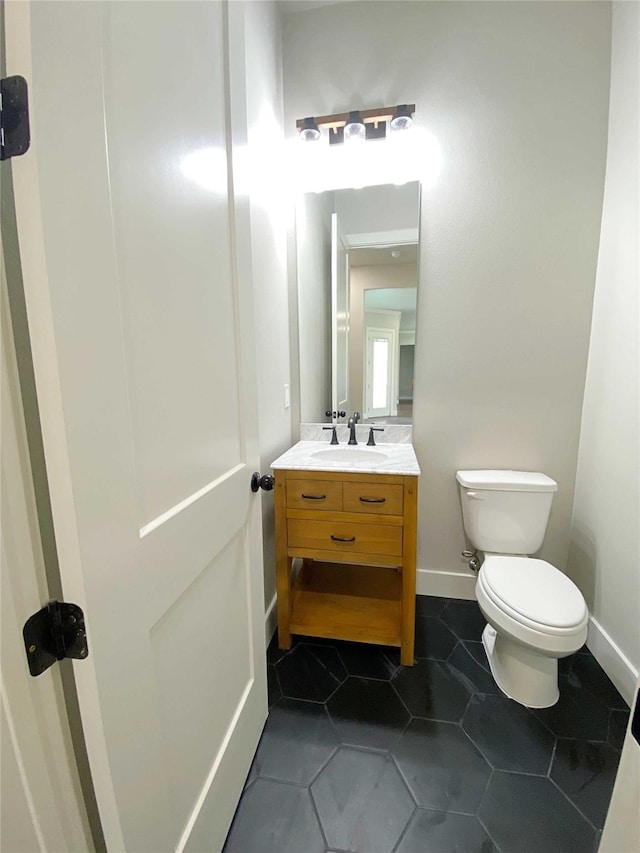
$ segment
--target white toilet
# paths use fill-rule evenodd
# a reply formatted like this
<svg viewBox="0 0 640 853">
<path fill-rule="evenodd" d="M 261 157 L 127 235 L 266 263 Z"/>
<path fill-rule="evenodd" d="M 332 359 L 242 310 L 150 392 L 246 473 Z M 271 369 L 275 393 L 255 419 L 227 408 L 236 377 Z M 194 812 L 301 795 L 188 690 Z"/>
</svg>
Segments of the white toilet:
<svg viewBox="0 0 640 853">
<path fill-rule="evenodd" d="M 478 575 L 476 594 L 479 605 L 488 623 L 483 632 L 482 640 L 495 681 L 506 695 L 525 706 L 536 708 L 550 707 L 558 700 L 558 659 L 570 655 L 583 645 L 587 636 L 588 610 L 581 592 L 569 578 L 551 564 L 526 556 L 538 551 L 543 542 L 554 493 L 557 489 L 556 482 L 544 474 L 518 471 L 474 470 L 457 472 L 465 531 L 473 546 L 484 553 L 485 558 Z"/>
</svg>

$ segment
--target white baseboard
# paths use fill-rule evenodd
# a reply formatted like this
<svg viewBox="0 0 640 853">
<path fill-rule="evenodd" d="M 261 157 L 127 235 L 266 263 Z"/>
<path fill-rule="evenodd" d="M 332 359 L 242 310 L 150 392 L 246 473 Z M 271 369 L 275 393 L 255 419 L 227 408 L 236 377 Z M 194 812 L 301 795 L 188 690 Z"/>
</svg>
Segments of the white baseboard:
<svg viewBox="0 0 640 853">
<path fill-rule="evenodd" d="M 276 605 L 277 601 L 277 596 L 275 593 L 267 608 L 265 615 L 265 630 L 266 646 L 268 647 L 271 640 L 277 628 L 277 609 Z"/>
<path fill-rule="evenodd" d="M 589 620 L 587 646 L 630 707 L 634 701 L 636 685 L 638 678 L 638 671 L 628 659 L 605 630 L 592 615 Z"/>
<path fill-rule="evenodd" d="M 418 569 L 416 580 L 416 591 L 418 595 L 427 595 L 472 600 L 476 598 L 475 594 L 476 574 L 447 571 L 440 571 L 424 569 Z"/>
</svg>

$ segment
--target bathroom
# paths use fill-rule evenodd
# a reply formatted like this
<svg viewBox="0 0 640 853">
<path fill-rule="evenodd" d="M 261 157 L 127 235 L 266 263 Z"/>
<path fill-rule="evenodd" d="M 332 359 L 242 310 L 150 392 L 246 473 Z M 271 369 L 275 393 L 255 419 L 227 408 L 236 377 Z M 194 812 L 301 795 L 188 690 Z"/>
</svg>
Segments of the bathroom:
<svg viewBox="0 0 640 853">
<path fill-rule="evenodd" d="M 637 361 L 636 297 L 631 273 L 618 272 L 616 232 L 629 228 L 627 242 L 636 245 L 633 216 L 624 213 L 637 161 L 625 135 L 638 104 L 625 63 L 632 63 L 634 4 L 615 4 L 612 54 L 610 3 L 366 3 L 315 4 L 254 4 L 247 12 L 249 139 L 269 179 L 251 191 L 252 262 L 259 271 L 254 289 L 255 316 L 259 319 L 257 398 L 261 471 L 297 440 L 301 405 L 295 282 L 289 267 L 295 250 L 292 217 L 273 165 L 282 140 L 295 141 L 295 120 L 306 115 L 408 102 L 416 103 L 416 121 L 436 138 L 443 155 L 438 177 L 422 189 L 420 264 L 412 438 L 421 467 L 418 529 L 417 594 L 461 600 L 473 599 L 476 579 L 459 554 L 466 548 L 455 476 L 456 469 L 507 468 L 545 472 L 559 483 L 541 557 L 568 572 L 586 597 L 592 617 L 588 646 L 629 704 L 633 696 L 638 665 L 637 612 L 637 378 L 627 372 Z M 262 497 L 264 556 L 264 608 L 270 628 L 275 624 L 275 574 L 272 500 L 266 492 Z M 283 386 L 290 388 L 291 407 L 283 406 Z M 607 162 L 608 140 L 619 156 Z"/>
<path fill-rule="evenodd" d="M 444 156 L 438 177 L 423 179 L 413 439 L 422 472 L 419 503 L 417 594 L 472 599 L 476 580 L 459 554 L 466 547 L 454 471 L 463 468 L 511 468 L 546 472 L 560 483 L 540 557 L 565 569 L 586 596 L 591 615 L 588 646 L 630 703 L 636 680 L 638 639 L 634 615 L 638 598 L 637 565 L 623 551 L 635 552 L 637 532 L 637 440 L 633 433 L 637 407 L 630 365 L 637 363 L 637 312 L 630 289 L 627 293 L 629 316 L 617 337 L 618 354 L 600 324 L 612 322 L 602 277 L 608 224 L 607 219 L 616 191 L 608 184 L 603 214 L 603 194 L 610 104 L 608 10 L 581 6 L 578 24 L 576 8 L 565 4 L 409 4 L 403 11 L 369 3 L 366 21 L 356 3 L 287 14 L 284 20 L 284 129 L 291 138 L 297 118 L 398 101 L 416 103 L 416 119 L 437 138 Z M 608 351 L 623 379 L 616 395 L 620 419 L 628 425 L 621 443 L 632 464 L 606 450 L 618 429 L 603 411 L 603 395 L 612 392 L 601 361 Z M 293 369 L 301 369 L 316 394 L 317 366 L 305 358 L 297 365 L 294 338 Z M 603 480 L 627 496 L 619 503 L 591 493 Z M 273 446 L 271 459 L 287 448 L 287 441 Z M 599 270 L 593 325 L 595 270 Z M 394 74 L 384 58 L 392 49 Z M 273 525 L 267 506 L 266 536 Z M 604 538 L 613 549 L 604 557 Z"/>
</svg>

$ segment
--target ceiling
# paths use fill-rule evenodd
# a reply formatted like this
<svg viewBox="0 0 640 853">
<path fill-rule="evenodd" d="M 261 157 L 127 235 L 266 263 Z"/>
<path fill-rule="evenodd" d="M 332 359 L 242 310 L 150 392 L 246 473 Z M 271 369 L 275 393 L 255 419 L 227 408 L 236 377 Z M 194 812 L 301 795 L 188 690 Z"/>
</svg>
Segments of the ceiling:
<svg viewBox="0 0 640 853">
<path fill-rule="evenodd" d="M 388 265 L 410 263 L 417 264 L 418 254 L 418 248 L 417 244 L 402 244 L 400 245 L 391 245 L 357 248 L 351 248 L 349 251 L 349 265 L 352 267 Z M 398 252 L 398 256 L 394 257 L 392 253 Z"/>
<path fill-rule="evenodd" d="M 348 0 L 279 0 L 279 5 L 285 14 L 309 10 L 330 5 L 335 5 L 342 2 L 346 2 Z"/>
</svg>

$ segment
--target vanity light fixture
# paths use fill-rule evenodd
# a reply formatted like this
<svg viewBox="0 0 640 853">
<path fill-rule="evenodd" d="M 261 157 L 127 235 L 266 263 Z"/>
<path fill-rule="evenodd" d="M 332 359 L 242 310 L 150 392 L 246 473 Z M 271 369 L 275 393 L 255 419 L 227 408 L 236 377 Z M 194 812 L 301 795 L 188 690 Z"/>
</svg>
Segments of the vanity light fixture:
<svg viewBox="0 0 640 853">
<path fill-rule="evenodd" d="M 391 131 L 401 131 L 408 130 L 413 124 L 412 110 L 410 111 L 409 105 L 398 105 L 395 110 L 394 115 L 390 122 Z"/>
<path fill-rule="evenodd" d="M 329 144 L 385 138 L 388 124 L 392 131 L 406 130 L 412 126 L 415 104 L 406 104 L 393 107 L 387 107 L 322 116 L 310 117 L 297 120 L 296 125 L 302 141 L 317 141 L 320 137 L 322 129 L 329 129 Z"/>
<path fill-rule="evenodd" d="M 302 120 L 302 124 L 300 127 L 299 134 L 301 141 L 310 142 L 319 140 L 321 135 L 320 131 L 313 117 L 307 117 Z"/>
</svg>

